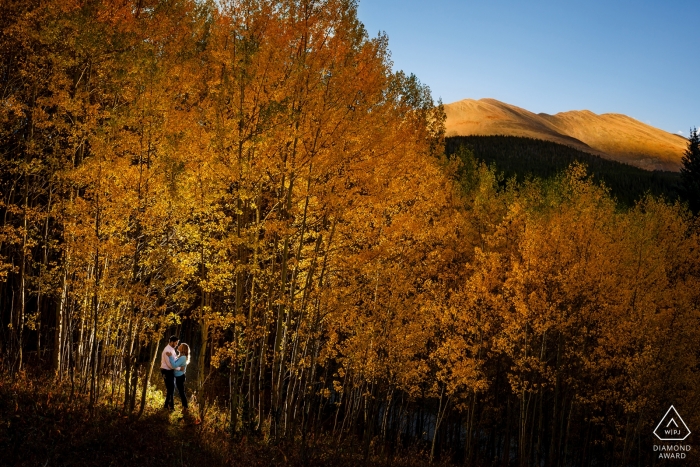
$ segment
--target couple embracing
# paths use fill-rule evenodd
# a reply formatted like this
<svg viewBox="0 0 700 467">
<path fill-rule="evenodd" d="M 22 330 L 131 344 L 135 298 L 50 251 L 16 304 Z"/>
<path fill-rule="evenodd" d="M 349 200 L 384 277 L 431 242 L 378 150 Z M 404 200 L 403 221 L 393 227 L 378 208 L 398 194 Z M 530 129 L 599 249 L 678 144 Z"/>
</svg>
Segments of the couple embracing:
<svg viewBox="0 0 700 467">
<path fill-rule="evenodd" d="M 185 391 L 186 368 L 190 360 L 190 349 L 188 345 L 184 343 L 178 345 L 180 339 L 176 336 L 170 336 L 168 344 L 163 351 L 161 357 L 161 372 L 164 378 L 166 390 L 166 396 L 164 409 L 174 410 L 174 392 L 176 386 L 183 406 L 183 414 L 187 414 L 188 402 Z"/>
</svg>

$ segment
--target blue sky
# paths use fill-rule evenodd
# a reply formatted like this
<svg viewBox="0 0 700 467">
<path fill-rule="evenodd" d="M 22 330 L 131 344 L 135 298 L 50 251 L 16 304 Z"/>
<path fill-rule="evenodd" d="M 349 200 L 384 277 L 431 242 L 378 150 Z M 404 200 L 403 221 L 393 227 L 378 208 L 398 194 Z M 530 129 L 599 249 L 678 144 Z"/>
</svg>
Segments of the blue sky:
<svg viewBox="0 0 700 467">
<path fill-rule="evenodd" d="M 600 0 L 519 1 L 507 0 L 359 0 L 359 17 L 372 37 L 380 31 L 387 33 L 395 69 L 416 74 L 421 81 L 430 86 L 434 98 L 448 103 L 467 98 L 491 97 L 532 111 L 552 114 L 563 111 L 587 109 L 597 113 L 615 112 L 622 113 L 667 131 L 687 136 L 690 126 L 700 126 L 700 2 L 687 0 L 642 1 Z"/>
</svg>

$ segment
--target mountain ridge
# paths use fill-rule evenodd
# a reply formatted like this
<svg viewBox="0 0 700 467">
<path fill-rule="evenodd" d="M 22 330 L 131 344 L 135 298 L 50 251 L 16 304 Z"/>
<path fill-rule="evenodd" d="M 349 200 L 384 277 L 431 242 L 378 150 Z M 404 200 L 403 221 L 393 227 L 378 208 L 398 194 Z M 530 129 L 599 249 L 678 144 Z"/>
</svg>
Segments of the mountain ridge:
<svg viewBox="0 0 700 467">
<path fill-rule="evenodd" d="M 601 157 L 635 166 L 647 170 L 680 171 L 682 155 L 687 145 L 687 140 L 681 136 L 672 134 L 619 113 L 596 114 L 588 110 L 575 110 L 560 112 L 553 115 L 542 113 L 536 114 L 525 109 L 490 98 L 478 99 L 466 99 L 445 105 L 446 121 L 446 136 L 494 135 L 529 137 L 563 144 Z"/>
</svg>

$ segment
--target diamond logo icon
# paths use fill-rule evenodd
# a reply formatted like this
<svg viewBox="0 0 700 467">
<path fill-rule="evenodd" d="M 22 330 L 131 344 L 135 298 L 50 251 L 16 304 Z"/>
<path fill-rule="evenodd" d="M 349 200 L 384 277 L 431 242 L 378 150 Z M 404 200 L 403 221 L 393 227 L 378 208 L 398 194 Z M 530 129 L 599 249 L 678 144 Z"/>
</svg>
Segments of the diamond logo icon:
<svg viewBox="0 0 700 467">
<path fill-rule="evenodd" d="M 687 426 L 673 405 L 672 404 L 653 432 L 660 441 L 684 441 L 691 433 Z"/>
</svg>

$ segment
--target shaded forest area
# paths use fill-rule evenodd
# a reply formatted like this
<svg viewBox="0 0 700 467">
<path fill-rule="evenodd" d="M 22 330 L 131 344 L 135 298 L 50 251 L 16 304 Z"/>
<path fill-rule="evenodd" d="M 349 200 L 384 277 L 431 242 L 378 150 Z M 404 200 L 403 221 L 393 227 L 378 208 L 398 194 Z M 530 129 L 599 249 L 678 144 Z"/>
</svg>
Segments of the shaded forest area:
<svg viewBox="0 0 700 467">
<path fill-rule="evenodd" d="M 158 357 L 168 335 L 178 334 L 193 350 L 187 377 L 201 424 L 167 435 L 182 448 L 187 437 L 213 464 L 265 458 L 302 465 L 416 465 L 422 463 L 505 466 L 591 466 L 648 465 L 654 462 L 652 430 L 672 403 L 691 427 L 700 425 L 700 238 L 697 219 L 681 205 L 648 195 L 624 210 L 579 164 L 563 164 L 555 176 L 504 183 L 495 170 L 474 159 L 445 156 L 444 112 L 416 77 L 392 70 L 386 36 L 370 38 L 357 18 L 356 2 L 344 0 L 250 0 L 226 2 L 191 0 L 7 0 L 0 3 L 0 403 L 0 439 L 14 445 L 3 460 L 19 465 L 39 462 L 90 464 L 108 426 L 132 436 L 172 428 L 159 409 Z M 163 465 L 142 438 L 135 452 L 143 465 Z M 63 433 L 62 445 L 41 444 L 54 429 Z M 193 451 L 180 455 L 180 464 L 196 465 Z"/>
<path fill-rule="evenodd" d="M 671 202 L 679 199 L 680 181 L 680 173 L 659 171 L 648 171 L 629 165 L 605 159 L 562 144 L 532 138 L 508 136 L 458 136 L 446 138 L 446 152 L 451 155 L 459 152 L 460 147 L 468 148 L 476 159 L 489 165 L 493 164 L 503 173 L 505 180 L 515 176 L 520 183 L 531 177 L 549 179 L 563 172 L 574 162 L 584 163 L 595 181 L 604 183 L 611 193 L 623 206 L 630 207 L 640 200 L 647 194 L 664 198 Z"/>
</svg>

